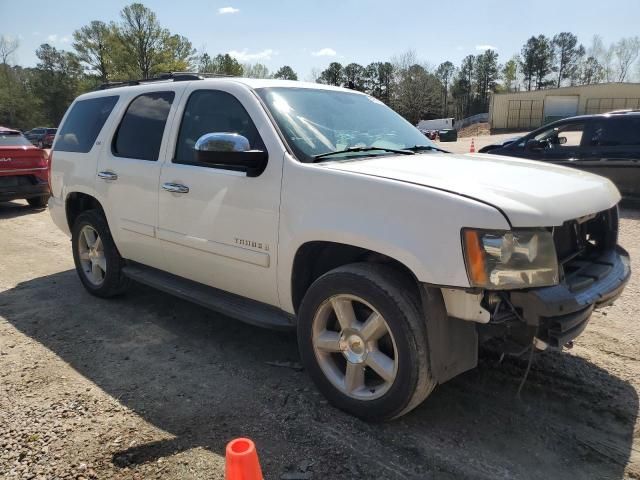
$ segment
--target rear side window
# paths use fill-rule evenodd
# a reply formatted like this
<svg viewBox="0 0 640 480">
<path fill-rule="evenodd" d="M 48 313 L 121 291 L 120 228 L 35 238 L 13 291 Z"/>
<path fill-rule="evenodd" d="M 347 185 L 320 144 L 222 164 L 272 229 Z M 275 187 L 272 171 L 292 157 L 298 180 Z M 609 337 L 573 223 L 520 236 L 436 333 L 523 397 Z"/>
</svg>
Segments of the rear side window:
<svg viewBox="0 0 640 480">
<path fill-rule="evenodd" d="M 32 143 L 21 134 L 17 132 L 12 132 L 0 131 L 0 146 L 32 146 Z"/>
<path fill-rule="evenodd" d="M 103 126 L 118 100 L 119 96 L 108 96 L 78 101 L 73 106 L 60 130 L 59 138 L 56 140 L 54 151 L 60 151 L 86 153 L 90 151 Z"/>
<path fill-rule="evenodd" d="M 610 147 L 621 146 L 636 146 L 640 145 L 640 117 L 632 116 L 627 117 L 613 118 L 596 121 L 593 128 L 590 140 L 590 146 L 596 146 Z"/>
<path fill-rule="evenodd" d="M 130 104 L 116 132 L 112 146 L 113 154 L 122 157 L 144 160 L 156 161 L 159 155 L 161 143 L 167 119 L 174 97 L 174 92 L 154 92 L 137 96 Z"/>
</svg>

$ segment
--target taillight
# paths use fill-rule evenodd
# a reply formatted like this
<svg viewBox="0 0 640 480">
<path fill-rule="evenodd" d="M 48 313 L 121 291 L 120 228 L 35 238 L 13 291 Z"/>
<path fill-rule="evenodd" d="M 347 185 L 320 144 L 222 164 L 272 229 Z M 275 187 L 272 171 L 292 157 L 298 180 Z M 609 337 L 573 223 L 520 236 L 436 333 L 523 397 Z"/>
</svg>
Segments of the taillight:
<svg viewBox="0 0 640 480">
<path fill-rule="evenodd" d="M 47 163 L 47 181 L 49 186 L 49 190 L 51 193 L 53 192 L 52 187 L 51 179 L 52 157 L 52 150 L 51 152 L 50 150 L 48 154 L 43 149 L 43 154 Z"/>
</svg>

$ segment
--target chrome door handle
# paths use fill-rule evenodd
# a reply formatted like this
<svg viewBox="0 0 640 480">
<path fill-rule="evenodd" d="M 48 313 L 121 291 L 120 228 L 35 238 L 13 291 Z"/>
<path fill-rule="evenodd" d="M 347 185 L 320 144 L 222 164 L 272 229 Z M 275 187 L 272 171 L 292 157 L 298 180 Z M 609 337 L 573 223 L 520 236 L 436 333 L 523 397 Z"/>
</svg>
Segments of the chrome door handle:
<svg viewBox="0 0 640 480">
<path fill-rule="evenodd" d="M 98 177 L 104 180 L 111 181 L 117 180 L 118 179 L 118 175 L 116 173 L 107 171 L 102 171 L 97 173 Z"/>
<path fill-rule="evenodd" d="M 169 183 L 164 183 L 162 184 L 162 188 L 167 191 L 174 193 L 188 193 L 190 188 L 186 186 L 181 184 L 173 183 L 167 182 Z"/>
</svg>

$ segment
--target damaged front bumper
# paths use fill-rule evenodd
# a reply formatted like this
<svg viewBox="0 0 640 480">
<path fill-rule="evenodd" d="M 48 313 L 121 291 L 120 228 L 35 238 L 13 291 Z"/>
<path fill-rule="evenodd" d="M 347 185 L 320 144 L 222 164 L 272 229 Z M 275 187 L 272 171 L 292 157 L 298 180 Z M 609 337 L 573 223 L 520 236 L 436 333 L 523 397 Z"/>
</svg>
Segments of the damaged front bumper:
<svg viewBox="0 0 640 480">
<path fill-rule="evenodd" d="M 509 302 L 517 310 L 529 329 L 534 331 L 537 338 L 551 347 L 558 348 L 568 343 L 582 333 L 586 326 L 594 309 L 611 304 L 622 292 L 630 277 L 631 272 L 629 255 L 623 248 L 617 247 L 594 259 L 583 262 L 559 284 L 555 286 L 521 291 L 513 291 L 509 293 Z"/>
</svg>

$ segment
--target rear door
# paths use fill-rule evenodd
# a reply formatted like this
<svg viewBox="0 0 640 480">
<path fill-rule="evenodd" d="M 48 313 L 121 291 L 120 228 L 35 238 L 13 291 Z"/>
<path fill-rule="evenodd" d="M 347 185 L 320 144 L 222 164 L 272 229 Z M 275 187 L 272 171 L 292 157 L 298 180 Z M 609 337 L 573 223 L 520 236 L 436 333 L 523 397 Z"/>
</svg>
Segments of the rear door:
<svg viewBox="0 0 640 480">
<path fill-rule="evenodd" d="M 624 114 L 617 116 L 609 116 L 597 117 L 592 120 L 586 135 L 581 162 L 585 169 L 608 178 L 617 186 L 623 196 L 640 198 L 640 115 Z"/>
<path fill-rule="evenodd" d="M 110 129 L 112 136 L 106 139 L 109 143 L 102 152 L 97 170 L 96 190 L 100 193 L 109 225 L 116 244 L 123 257 L 158 268 L 165 268 L 165 260 L 156 234 L 158 205 L 158 181 L 160 173 L 160 154 L 163 150 L 168 121 L 172 115 L 182 89 L 177 85 L 158 85 L 156 89 L 129 96 L 122 106 Z"/>
</svg>

